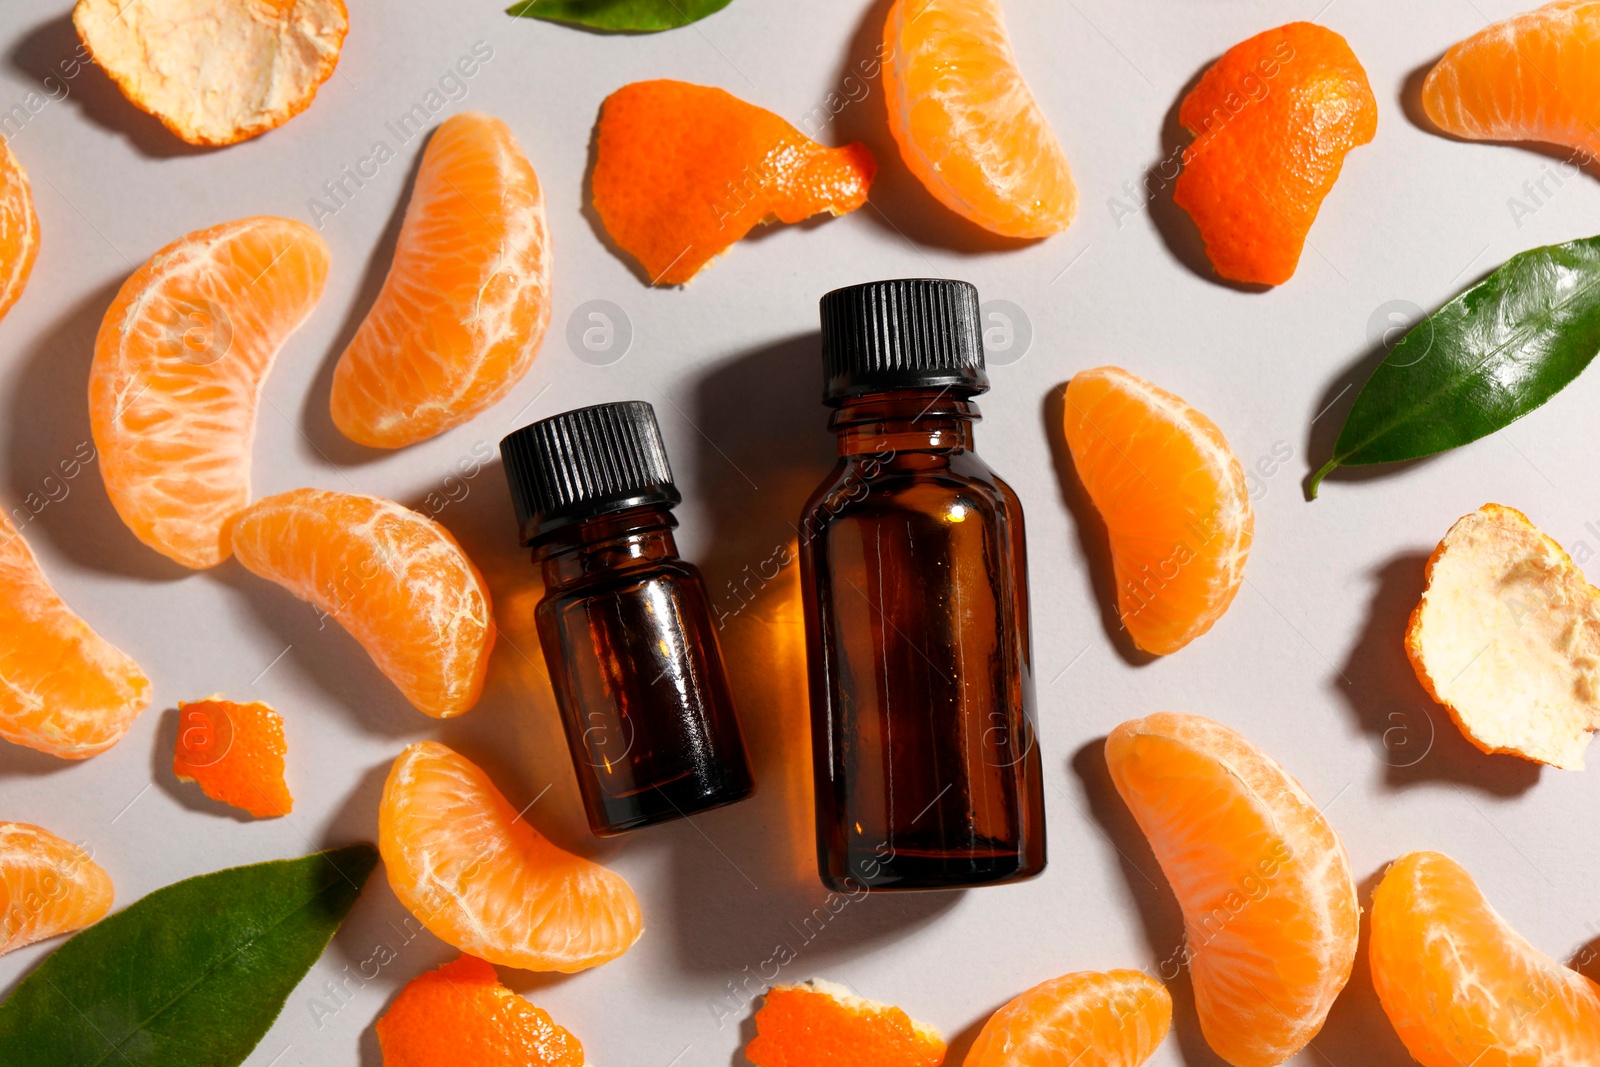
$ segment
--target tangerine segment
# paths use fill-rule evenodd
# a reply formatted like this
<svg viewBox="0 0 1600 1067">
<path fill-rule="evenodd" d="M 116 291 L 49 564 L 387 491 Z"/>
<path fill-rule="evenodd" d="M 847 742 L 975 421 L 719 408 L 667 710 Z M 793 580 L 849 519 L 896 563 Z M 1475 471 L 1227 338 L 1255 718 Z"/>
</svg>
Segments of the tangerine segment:
<svg viewBox="0 0 1600 1067">
<path fill-rule="evenodd" d="M 1559 0 L 1491 25 L 1451 47 L 1423 80 L 1422 105 L 1430 120 L 1448 134 L 1474 140 L 1528 140 L 1565 145 L 1592 156 L 1600 152 L 1600 0 Z"/>
<path fill-rule="evenodd" d="M 1564 550 L 1515 509 L 1488 503 L 1454 523 L 1428 561 L 1424 594 L 1410 617 L 1405 649 L 1421 683 L 1447 710 L 1468 739 L 1484 752 L 1512 754 L 1565 769 L 1582 769 L 1591 732 L 1600 729 L 1600 696 L 1594 673 L 1600 658 L 1600 590 L 1589 583 Z"/>
<path fill-rule="evenodd" d="M 530 370 L 549 322 L 552 261 L 543 194 L 534 170 L 504 121 L 469 111 L 449 118 L 438 127 L 427 144 L 400 230 L 391 268 L 373 305 L 335 367 L 330 405 L 333 421 L 348 438 L 370 447 L 398 448 L 424 440 L 467 421 L 503 398 Z"/>
<path fill-rule="evenodd" d="M 897 1067 L 940 1067 L 947 1048 L 937 1029 L 911 1019 L 902 1009 L 856 997 L 843 987 L 816 979 L 801 985 L 772 986 L 755 1016 L 758 1033 L 745 1048 L 745 1057 L 756 1067 Z"/>
<path fill-rule="evenodd" d="M 896 0 L 888 14 L 884 31 L 883 72 L 890 130 L 909 169 L 939 201 L 956 213 L 996 233 L 1013 238 L 1042 238 L 1065 230 L 1075 217 L 1078 196 L 1066 155 L 1020 72 L 996 0 Z"/>
<path fill-rule="evenodd" d="M 1425 1067 L 1527 1067 L 1600 1063 L 1600 986 L 1536 950 L 1491 907 L 1465 869 L 1448 857 L 1435 852 L 1414 852 L 1391 864 L 1373 895 L 1370 954 L 1374 984 L 1382 1006 L 1409 1053 Z"/>
<path fill-rule="evenodd" d="M 1314 23 L 1296 22 L 1259 34 L 1229 49 L 1202 77 L 1180 106 L 1179 122 L 1194 135 L 1174 190 L 1174 199 L 1195 221 L 1214 269 L 1221 277 L 1248 284 L 1279 285 L 1293 276 L 1310 229 L 1350 150 L 1371 141 L 1376 132 L 1377 104 L 1364 70 L 1343 36 Z"/>
<path fill-rule="evenodd" d="M 155 116 L 182 140 L 195 145 L 229 145 L 276 128 L 310 105 L 319 87 L 334 71 L 349 23 L 343 0 L 77 0 L 72 19 L 85 48 L 135 106 Z"/>
<path fill-rule="evenodd" d="M 423 742 L 409 746 L 396 760 L 386 782 L 380 808 L 379 845 L 391 887 L 404 905 L 433 933 L 454 947 L 500 965 L 539 971 L 577 972 L 621 956 L 644 931 L 638 903 L 628 883 L 613 871 L 556 847 L 525 822 L 479 767 L 441 743 Z"/>
<path fill-rule="evenodd" d="M 172 768 L 178 780 L 198 783 L 207 797 L 240 808 L 259 818 L 285 816 L 292 811 L 293 801 L 284 778 L 286 746 L 281 715 L 263 702 L 238 703 L 216 696 L 197 702 L 179 702 L 179 727 Z"/>
<path fill-rule="evenodd" d="M 478 570 L 446 528 L 420 514 L 380 498 L 302 488 L 260 500 L 239 517 L 232 532 L 234 549 L 244 567 L 316 606 L 354 636 L 378 666 L 416 708 L 436 718 L 449 718 L 470 710 L 480 697 L 496 633 L 489 592 Z"/>
<path fill-rule="evenodd" d="M 610 236 L 642 265 L 653 285 L 681 285 L 761 222 L 795 223 L 825 210 L 837 216 L 857 209 L 865 202 L 876 166 L 865 146 L 857 143 L 833 150 L 807 138 L 781 117 L 718 89 L 672 80 L 653 80 L 626 84 L 604 100 L 596 134 L 597 155 L 592 180 L 593 202 Z"/>
<path fill-rule="evenodd" d="M 1118 367 L 1103 367 L 1076 374 L 1065 389 L 1064 432 L 1076 471 L 1108 531 L 1121 620 L 1138 647 L 1157 654 L 1171 654 L 1210 629 L 1232 602 L 1243 580 L 1243 570 L 1253 539 L 1253 514 L 1243 469 L 1216 424 L 1180 398 Z"/>
<path fill-rule="evenodd" d="M 17 160 L 5 138 L 0 138 L 0 319 L 4 316 L 21 296 L 36 261 L 39 245 L 39 224 L 26 171 Z"/>
<path fill-rule="evenodd" d="M 227 525 L 249 502 L 252 447 L 261 386 L 283 344 L 311 313 L 322 293 L 331 258 L 326 244 L 309 226 L 287 218 L 257 217 L 225 223 L 186 235 L 160 251 L 128 278 L 106 312 L 97 336 L 89 386 L 91 428 L 105 485 L 118 514 L 141 541 L 184 566 L 199 569 L 213 566 L 229 557 Z"/>
<path fill-rule="evenodd" d="M 581 1043 L 569 1032 L 553 1022 L 548 1014 L 501 984 L 491 963 L 465 954 L 458 959 L 410 981 L 375 1025 L 385 1067 L 457 1067 L 468 1063 L 474 1067 L 583 1067 L 585 1061 Z"/>
<path fill-rule="evenodd" d="M 90 925 L 109 913 L 114 893 L 111 878 L 84 849 L 37 826 L 18 822 L 0 822 L 0 954 Z"/>
<path fill-rule="evenodd" d="M 5 515 L 0 512 L 0 738 L 63 758 L 81 759 L 98 754 L 119 741 L 150 701 L 151 684 L 135 662 L 91 629 L 52 588 L 27 543 Z"/>
<path fill-rule="evenodd" d="M 1356 951 L 1360 910 L 1355 883 L 1343 844 L 1310 797 L 1274 760 L 1231 729 L 1197 715 L 1161 713 L 1120 724 L 1106 740 L 1106 755 L 1112 778 L 1146 836 L 1181 905 L 1199 1021 L 1210 1047 L 1235 1067 L 1274 1067 L 1296 1054 L 1316 1035 L 1349 976 Z"/>
<path fill-rule="evenodd" d="M 1145 1062 L 1165 1039 L 1170 1028 L 1172 1003 L 1165 986 L 1139 971 L 1117 970 L 1109 972 L 1077 972 L 1044 982 L 1019 995 L 989 1018 L 966 1056 L 962 1067 L 1137 1067 Z"/>
</svg>

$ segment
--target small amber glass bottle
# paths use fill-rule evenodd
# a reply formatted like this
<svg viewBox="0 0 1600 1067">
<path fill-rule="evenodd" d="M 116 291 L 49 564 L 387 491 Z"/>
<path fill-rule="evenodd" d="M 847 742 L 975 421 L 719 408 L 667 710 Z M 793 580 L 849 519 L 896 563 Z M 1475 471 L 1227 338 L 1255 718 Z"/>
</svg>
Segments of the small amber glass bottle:
<svg viewBox="0 0 1600 1067">
<path fill-rule="evenodd" d="M 828 293 L 821 303 L 826 404 L 837 408 L 829 425 L 838 438 L 839 461 L 805 507 L 800 537 L 810 685 L 819 868 L 824 882 L 836 888 L 926 889 L 999 883 L 1037 875 L 1047 862 L 1040 757 L 1036 741 L 1023 518 L 1018 498 L 973 451 L 974 395 L 987 390 L 976 290 L 965 282 L 911 279 L 866 284 Z"/>
<path fill-rule="evenodd" d="M 704 583 L 698 569 L 678 556 L 672 531 L 678 524 L 669 510 L 680 502 L 651 404 L 629 401 L 578 409 L 523 427 L 500 442 L 522 540 L 542 569 L 545 593 L 536 610 L 538 631 L 591 829 L 606 837 L 743 799 L 753 792 L 753 784 L 724 669 Z"/>
</svg>

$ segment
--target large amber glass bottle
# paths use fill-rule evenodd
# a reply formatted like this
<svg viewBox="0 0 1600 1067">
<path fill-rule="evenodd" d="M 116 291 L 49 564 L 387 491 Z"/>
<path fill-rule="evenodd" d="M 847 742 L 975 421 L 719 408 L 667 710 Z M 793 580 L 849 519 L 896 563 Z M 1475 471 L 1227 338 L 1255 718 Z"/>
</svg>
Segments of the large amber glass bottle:
<svg viewBox="0 0 1600 1067">
<path fill-rule="evenodd" d="M 900 279 L 828 293 L 821 303 L 826 387 L 840 459 L 803 512 L 800 540 L 807 631 L 819 867 L 824 882 L 837 888 L 935 888 L 992 884 L 1037 875 L 1046 861 L 1041 769 L 1035 726 L 1023 516 L 1017 496 L 973 451 L 974 396 L 986 390 L 976 291 L 964 282 Z"/>
</svg>

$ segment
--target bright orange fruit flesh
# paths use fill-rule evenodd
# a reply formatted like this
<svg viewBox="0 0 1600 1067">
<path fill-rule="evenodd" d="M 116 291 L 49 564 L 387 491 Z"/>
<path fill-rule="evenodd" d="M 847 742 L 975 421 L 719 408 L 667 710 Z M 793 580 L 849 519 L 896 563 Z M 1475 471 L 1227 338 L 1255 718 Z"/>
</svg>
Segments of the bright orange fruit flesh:
<svg viewBox="0 0 1600 1067">
<path fill-rule="evenodd" d="M 241 809 L 260 819 L 290 814 L 294 802 L 284 779 L 286 746 L 281 715 L 262 702 L 238 703 L 215 696 L 202 701 L 178 703 L 179 725 L 172 771 L 182 781 L 198 783 L 206 796 Z"/>
<path fill-rule="evenodd" d="M 15 822 L 0 822 L 0 954 L 90 925 L 109 913 L 114 893 L 111 878 L 84 849 L 37 826 Z"/>
<path fill-rule="evenodd" d="M 967 1067 L 1139 1067 L 1165 1039 L 1170 1028 L 1172 1002 L 1163 984 L 1136 970 L 1117 970 L 1109 972 L 1077 972 L 1044 982 L 1019 995 L 989 1018 L 962 1063 Z"/>
<path fill-rule="evenodd" d="M 35 263 L 39 247 L 39 225 L 26 172 L 11 151 L 8 140 L 0 136 L 0 319 L 4 316 L 21 296 Z"/>
<path fill-rule="evenodd" d="M 947 1046 L 935 1029 L 911 1019 L 902 1009 L 855 997 L 846 988 L 815 980 L 803 985 L 778 985 L 769 990 L 754 1018 L 758 1033 L 745 1048 L 745 1057 L 756 1067 L 929 1067 L 942 1065 Z"/>
<path fill-rule="evenodd" d="M 937 199 L 960 215 L 998 234 L 1017 238 L 1042 238 L 1065 230 L 1076 214 L 1078 196 L 1066 155 L 1019 70 L 996 0 L 896 0 L 888 14 L 884 32 L 883 75 L 890 129 L 910 170 Z"/>
<path fill-rule="evenodd" d="M 1373 895 L 1370 955 L 1374 984 L 1385 1012 L 1411 1055 L 1425 1067 L 1523 1067 L 1600 1064 L 1600 986 L 1539 952 L 1508 925 L 1487 902 L 1467 871 L 1445 854 L 1416 851 L 1391 864 Z"/>
<path fill-rule="evenodd" d="M 82 759 L 100 753 L 121 739 L 151 700 L 151 684 L 135 662 L 91 629 L 51 587 L 31 549 L 5 514 L 0 513 L 0 738 L 63 758 Z"/>
<path fill-rule="evenodd" d="M 1377 104 L 1364 70 L 1342 35 L 1313 23 L 1296 22 L 1259 34 L 1231 48 L 1205 74 L 1180 105 L 1179 122 L 1194 135 L 1174 190 L 1174 200 L 1194 219 L 1216 273 L 1241 283 L 1279 285 L 1294 274 L 1310 229 L 1351 148 L 1370 142 L 1376 132 Z"/>
<path fill-rule="evenodd" d="M 261 385 L 286 339 L 306 320 L 321 296 L 329 267 L 329 249 L 314 230 L 302 223 L 283 218 L 255 217 L 217 225 L 185 236 L 161 250 L 126 280 L 105 315 L 96 340 L 89 385 L 90 422 L 104 484 L 119 515 L 141 541 L 184 566 L 206 569 L 229 557 L 227 525 L 249 502 L 251 457 Z"/>
<path fill-rule="evenodd" d="M 330 404 L 332 419 L 345 436 L 367 446 L 393 449 L 422 441 L 465 422 L 506 396 L 531 368 L 549 322 L 552 258 L 542 190 L 533 168 L 504 121 L 468 111 L 444 120 L 428 141 L 402 224 L 390 270 L 372 307 L 335 366 Z"/>
<path fill-rule="evenodd" d="M 1530 140 L 1568 146 L 1593 156 L 1600 153 L 1600 0 L 1557 0 L 1489 26 L 1451 47 L 1424 79 L 1421 102 L 1430 120 L 1447 133 L 1467 139 L 1502 141 Z"/>
<path fill-rule="evenodd" d="M 1274 760 L 1233 730 L 1197 715 L 1161 713 L 1120 724 L 1106 739 L 1106 757 L 1114 783 L 1143 830 L 1180 903 L 1185 921 L 1188 958 L 1201 1028 L 1213 1051 L 1236 1067 L 1275 1067 L 1300 1051 L 1316 1035 L 1350 974 L 1357 945 L 1360 910 L 1356 887 L 1342 842 L 1309 796 Z"/>
<path fill-rule="evenodd" d="M 622 956 L 644 929 L 636 896 L 621 875 L 554 846 L 523 819 L 479 767 L 441 743 L 421 742 L 408 747 L 396 760 L 386 782 L 380 807 L 379 844 L 389 883 L 403 904 L 434 934 L 455 947 L 499 965 L 539 971 L 577 972 Z"/>
<path fill-rule="evenodd" d="M 1138 647 L 1157 654 L 1171 654 L 1210 629 L 1232 602 L 1243 580 L 1243 570 L 1253 539 L 1253 514 L 1243 469 L 1216 424 L 1180 398 L 1118 367 L 1104 367 L 1075 374 L 1065 391 L 1064 432 L 1078 475 L 1108 530 L 1121 620 Z"/>
<path fill-rule="evenodd" d="M 585 1061 L 581 1043 L 569 1032 L 553 1022 L 548 1014 L 501 984 L 491 963 L 465 954 L 455 961 L 411 980 L 375 1025 L 385 1067 L 583 1067 Z"/>
<path fill-rule="evenodd" d="M 593 202 L 610 236 L 642 265 L 653 285 L 682 285 L 760 222 L 794 223 L 824 211 L 840 216 L 864 204 L 876 166 L 861 143 L 832 150 L 809 139 L 781 117 L 718 89 L 668 79 L 626 84 L 604 100 L 596 134 L 596 160 L 592 180 Z"/>
<path fill-rule="evenodd" d="M 330 615 L 354 637 L 415 707 L 436 718 L 450 718 L 472 709 L 481 694 L 496 633 L 488 590 L 478 570 L 448 530 L 426 517 L 384 499 L 304 488 L 259 500 L 239 516 L 231 540 L 240 562 L 253 573 L 276 583 Z"/>
</svg>

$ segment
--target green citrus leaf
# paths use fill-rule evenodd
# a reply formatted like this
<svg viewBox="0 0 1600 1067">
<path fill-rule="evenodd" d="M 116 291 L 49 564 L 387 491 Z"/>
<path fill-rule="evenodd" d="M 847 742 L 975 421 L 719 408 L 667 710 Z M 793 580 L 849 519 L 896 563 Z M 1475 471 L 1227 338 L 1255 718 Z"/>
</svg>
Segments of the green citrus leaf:
<svg viewBox="0 0 1600 1067">
<path fill-rule="evenodd" d="M 372 845 L 360 844 L 299 858 L 227 869 L 162 888 L 72 937 L 26 977 L 0 1007 L 0 1063 L 60 1067 L 229 1067 L 243 1062 L 277 1018 L 289 995 L 322 953 L 355 902 L 378 857 Z"/>
<path fill-rule="evenodd" d="M 506 10 L 510 15 L 535 18 L 615 32 L 655 32 L 677 28 L 698 21 L 726 7 L 730 0 L 522 0 Z"/>
<path fill-rule="evenodd" d="M 1377 367 L 1357 397 L 1336 440 L 1333 456 L 1314 476 L 1307 490 L 1313 500 L 1322 478 L 1339 466 L 1396 462 L 1440 453 L 1494 433 L 1546 402 L 1586 368 L 1600 350 L 1600 240 L 1600 236 L 1523 251 L 1413 327 Z"/>
</svg>

